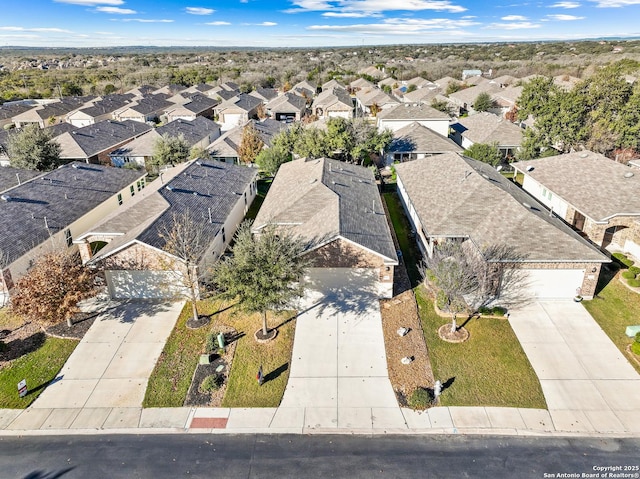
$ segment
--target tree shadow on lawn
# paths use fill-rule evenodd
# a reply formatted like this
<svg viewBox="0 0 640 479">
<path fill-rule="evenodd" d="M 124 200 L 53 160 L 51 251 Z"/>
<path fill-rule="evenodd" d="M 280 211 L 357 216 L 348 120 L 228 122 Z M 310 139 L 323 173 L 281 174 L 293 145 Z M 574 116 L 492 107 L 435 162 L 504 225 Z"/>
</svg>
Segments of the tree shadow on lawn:
<svg viewBox="0 0 640 479">
<path fill-rule="evenodd" d="M 4 351 L 0 352 L 0 360 L 5 361 L 10 361 L 18 358 L 35 351 L 42 347 L 46 339 L 46 333 L 39 331 L 26 338 L 13 340 L 5 344 Z"/>
</svg>

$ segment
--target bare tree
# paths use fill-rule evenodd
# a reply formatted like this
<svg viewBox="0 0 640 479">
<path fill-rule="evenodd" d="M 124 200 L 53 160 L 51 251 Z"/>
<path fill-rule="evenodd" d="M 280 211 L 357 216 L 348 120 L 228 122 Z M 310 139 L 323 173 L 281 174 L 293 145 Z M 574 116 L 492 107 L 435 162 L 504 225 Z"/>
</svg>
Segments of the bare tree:
<svg viewBox="0 0 640 479">
<path fill-rule="evenodd" d="M 8 265 L 9 261 L 8 260 L 8 256 L 4 251 L 0 249 L 0 286 L 6 287 L 8 292 L 8 287 L 4 278 L 5 269 Z M 4 294 L 4 290 L 0 289 L 0 307 L 5 306 L 8 296 Z"/>
<path fill-rule="evenodd" d="M 182 295 L 191 302 L 194 321 L 198 321 L 197 301 L 199 297 L 199 285 L 205 272 L 200 270 L 200 264 L 210 244 L 210 235 L 206 235 L 207 220 L 197 218 L 188 210 L 183 213 L 174 213 L 170 221 L 162 227 L 160 235 L 165 241 L 164 250 L 179 259 L 180 264 L 170 262 L 164 266 L 167 271 L 176 271 L 177 278 L 182 284 Z"/>
</svg>

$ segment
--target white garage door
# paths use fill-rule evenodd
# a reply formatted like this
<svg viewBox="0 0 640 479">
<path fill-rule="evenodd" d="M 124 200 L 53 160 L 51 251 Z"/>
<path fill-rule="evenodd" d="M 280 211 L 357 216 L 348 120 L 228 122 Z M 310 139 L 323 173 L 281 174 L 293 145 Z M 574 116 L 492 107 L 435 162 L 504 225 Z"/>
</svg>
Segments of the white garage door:
<svg viewBox="0 0 640 479">
<path fill-rule="evenodd" d="M 177 272 L 159 271 L 105 271 L 105 275 L 110 295 L 114 299 L 157 299 L 172 298 L 178 296 L 184 287 L 179 279 Z"/>
<path fill-rule="evenodd" d="M 561 269 L 557 270 L 537 269 L 531 270 L 524 270 L 527 274 L 527 289 L 529 297 L 541 299 L 572 299 L 577 293 L 577 289 L 581 287 L 584 278 L 585 270 L 581 269 Z"/>
</svg>

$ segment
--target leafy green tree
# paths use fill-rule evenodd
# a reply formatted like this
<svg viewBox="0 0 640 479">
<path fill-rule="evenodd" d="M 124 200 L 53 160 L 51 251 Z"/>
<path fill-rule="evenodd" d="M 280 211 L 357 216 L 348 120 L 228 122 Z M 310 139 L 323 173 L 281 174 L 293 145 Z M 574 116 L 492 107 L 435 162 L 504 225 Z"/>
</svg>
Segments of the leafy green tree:
<svg viewBox="0 0 640 479">
<path fill-rule="evenodd" d="M 487 163 L 495 167 L 496 166 L 501 163 L 503 158 L 497 144 L 491 144 L 475 143 L 463 152 L 464 155 L 482 162 Z"/>
<path fill-rule="evenodd" d="M 238 230 L 232 251 L 233 255 L 225 258 L 216 265 L 212 278 L 215 285 L 224 297 L 238 301 L 239 306 L 243 311 L 262 314 L 262 336 L 267 337 L 269 332 L 267 321 L 267 311 L 288 306 L 293 299 L 303 296 L 304 288 L 301 282 L 309 265 L 309 261 L 303 255 L 306 245 L 302 240 L 277 230 L 271 225 L 264 228 L 259 235 L 252 236 L 249 223 L 244 222 Z"/>
<path fill-rule="evenodd" d="M 264 144 L 257 130 L 251 122 L 248 125 L 244 127 L 240 144 L 238 149 L 239 161 L 246 164 L 253 163 L 260 152 L 264 148 Z"/>
<path fill-rule="evenodd" d="M 474 110 L 478 112 L 485 112 L 495 107 L 495 102 L 487 92 L 481 92 L 476 98 L 473 105 Z"/>
<path fill-rule="evenodd" d="M 189 144 L 185 140 L 183 135 L 173 136 L 166 134 L 155 141 L 153 149 L 153 156 L 150 162 L 152 166 L 174 165 L 185 161 L 189 158 L 190 152 Z"/>
<path fill-rule="evenodd" d="M 256 163 L 260 169 L 261 173 L 266 176 L 271 177 L 275 176 L 281 164 L 291 160 L 291 153 L 278 146 L 273 146 L 270 148 L 263 149 L 256 158 Z"/>
<path fill-rule="evenodd" d="M 417 90 L 417 86 L 414 84 L 410 84 L 407 88 L 406 93 L 409 93 L 414 91 Z"/>
<path fill-rule="evenodd" d="M 210 152 L 205 148 L 198 146 L 193 146 L 190 150 L 189 159 L 203 159 L 207 160 L 210 159 Z"/>
<path fill-rule="evenodd" d="M 431 107 L 439 111 L 441 111 L 450 115 L 452 114 L 451 107 L 447 101 L 443 100 L 439 100 L 434 98 L 431 103 Z"/>
<path fill-rule="evenodd" d="M 110 83 L 105 85 L 103 90 L 105 95 L 109 95 L 114 93 L 118 90 L 117 89 L 113 84 Z"/>
<path fill-rule="evenodd" d="M 68 82 L 64 82 L 61 86 L 61 93 L 63 97 L 72 96 L 82 96 L 83 92 L 82 88 L 74 83 Z"/>
<path fill-rule="evenodd" d="M 17 131 L 10 132 L 8 139 L 8 152 L 11 166 L 15 167 L 41 171 L 47 171 L 59 166 L 61 149 L 59 142 L 52 140 L 51 133 L 41 128 L 36 124 L 29 124 L 22 129 Z"/>
</svg>

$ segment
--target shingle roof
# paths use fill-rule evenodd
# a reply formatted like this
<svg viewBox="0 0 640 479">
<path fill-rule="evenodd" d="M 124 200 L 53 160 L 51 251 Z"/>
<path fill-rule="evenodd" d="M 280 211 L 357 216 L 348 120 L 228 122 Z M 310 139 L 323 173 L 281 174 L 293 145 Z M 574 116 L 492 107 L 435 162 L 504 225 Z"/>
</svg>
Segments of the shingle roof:
<svg viewBox="0 0 640 479">
<path fill-rule="evenodd" d="M 152 127 L 144 123 L 131 120 L 120 122 L 112 120 L 106 120 L 60 135 L 57 139 L 61 146 L 61 158 L 71 158 L 75 159 L 82 158 L 88 158 L 114 147 L 123 142 L 134 138 L 152 129 Z"/>
<path fill-rule="evenodd" d="M 94 105 L 80 110 L 80 111 L 92 117 L 96 117 L 114 112 L 123 107 L 132 101 L 133 94 L 126 94 L 124 95 L 108 95 L 102 100 L 93 104 Z"/>
<path fill-rule="evenodd" d="M 439 134 L 424 126 L 417 122 L 414 122 L 394 132 L 394 137 L 388 149 L 391 152 L 412 152 L 433 154 L 437 153 L 452 152 L 462 152 L 462 148 L 450 139 Z"/>
<path fill-rule="evenodd" d="M 377 116 L 379 119 L 392 120 L 421 120 L 444 119 L 449 120 L 450 116 L 446 113 L 435 109 L 428 105 L 424 104 L 411 104 L 405 103 L 389 109 L 379 112 Z"/>
<path fill-rule="evenodd" d="M 266 108 L 274 113 L 279 112 L 286 112 L 303 111 L 306 107 L 306 99 L 293 93 L 287 93 L 275 98 L 268 103 L 267 102 Z"/>
<path fill-rule="evenodd" d="M 94 257 L 94 261 L 104 258 L 122 246 L 134 240 L 162 249 L 167 242 L 162 237 L 163 232 L 171 229 L 174 217 L 188 212 L 194 221 L 201 222 L 207 242 L 211 242 L 222 228 L 233 208 L 257 174 L 256 169 L 213 161 L 198 160 L 193 162 L 161 187 L 150 193 L 144 190 L 145 198 L 132 204 L 129 208 L 92 229 L 91 232 L 125 233 L 122 237 L 112 241 Z"/>
<path fill-rule="evenodd" d="M 458 102 L 461 104 L 464 103 L 469 106 L 473 105 L 477 98 L 482 93 L 486 93 L 491 94 L 500 90 L 500 86 L 488 82 L 484 82 L 468 88 L 463 89 L 449 95 L 449 98 Z"/>
<path fill-rule="evenodd" d="M 58 233 L 133 182 L 145 175 L 141 172 L 96 165 L 89 165 L 81 163 L 72 163 L 59 168 L 7 191 L 2 195 L 9 196 L 9 201 L 0 200 L 0 250 L 7 254 L 10 262 L 15 260 L 50 237 L 49 231 L 53 234 Z M 45 226 L 45 216 L 49 230 Z"/>
<path fill-rule="evenodd" d="M 23 183 L 42 174 L 42 172 L 17 168 L 9 167 L 0 167 L 0 192 L 14 187 L 18 185 L 18 177 L 21 183 Z"/>
<path fill-rule="evenodd" d="M 291 232 L 304 238 L 310 243 L 310 249 L 337 238 L 342 237 L 378 254 L 391 264 L 397 264 L 397 258 L 394 246 L 375 180 L 371 171 L 363 167 L 323 158 L 316 160 L 296 160 L 282 165 L 254 222 L 253 229 L 257 231 L 269 223 L 274 223 L 291 229 Z"/>
<path fill-rule="evenodd" d="M 200 113 L 217 105 L 218 101 L 201 94 L 196 94 L 191 96 L 189 100 L 182 104 L 182 107 L 194 113 Z"/>
<path fill-rule="evenodd" d="M 483 112 L 458 119 L 458 123 L 451 126 L 453 128 L 474 143 L 482 143 L 489 144 L 497 142 L 499 146 L 519 146 L 522 142 L 523 133 L 521 128 L 514 124 L 498 116 L 488 112 Z"/>
<path fill-rule="evenodd" d="M 149 95 L 137 100 L 136 104 L 132 105 L 130 108 L 135 111 L 141 114 L 145 115 L 151 113 L 158 112 L 166 109 L 174 105 L 173 103 L 167 100 L 159 94 L 157 95 Z"/>
<path fill-rule="evenodd" d="M 258 87 L 253 91 L 249 93 L 249 94 L 258 98 L 264 101 L 269 101 L 275 99 L 278 95 L 278 91 L 273 88 L 266 88 Z"/>
<path fill-rule="evenodd" d="M 517 251 L 528 256 L 526 262 L 608 262 L 607 258 L 557 217 L 551 217 L 544 207 L 489 165 L 452 153 L 448 153 L 395 165 L 398 177 L 407 193 L 427 235 L 437 237 L 470 237 L 479 248 L 496 244 L 506 244 L 515 247 Z"/>
<path fill-rule="evenodd" d="M 514 163 L 514 167 L 521 171 L 573 206 L 583 214 L 597 221 L 605 220 L 615 215 L 625 214 L 640 215 L 640 172 L 591 151 L 580 151 L 534 160 Z M 534 168 L 530 172 L 526 169 L 530 167 Z"/>
<path fill-rule="evenodd" d="M 343 111 L 349 111 L 353 110 L 353 103 L 347 91 L 342 88 L 334 88 L 330 90 L 323 90 L 315 99 L 312 106 L 313 109 L 319 108 Z"/>
<path fill-rule="evenodd" d="M 29 105 L 22 103 L 18 103 L 16 104 L 11 104 L 7 105 L 7 104 L 0 105 L 0 120 L 6 120 L 25 112 L 35 107 L 33 105 Z"/>
<path fill-rule="evenodd" d="M 399 103 L 397 99 L 389 95 L 376 87 L 372 87 L 370 88 L 364 88 L 356 92 L 356 96 L 361 103 L 366 106 L 371 106 L 375 104 L 381 106 L 391 104 L 397 104 Z"/>
</svg>

